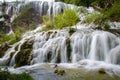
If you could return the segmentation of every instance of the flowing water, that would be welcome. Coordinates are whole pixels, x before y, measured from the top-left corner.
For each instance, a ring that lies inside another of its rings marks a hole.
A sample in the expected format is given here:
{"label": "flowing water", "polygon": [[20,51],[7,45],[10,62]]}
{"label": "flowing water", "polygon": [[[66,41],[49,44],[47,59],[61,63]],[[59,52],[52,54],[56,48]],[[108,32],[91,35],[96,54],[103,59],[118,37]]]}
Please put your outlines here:
{"label": "flowing water", "polygon": [[[44,32],[40,32],[43,26],[38,27],[36,30],[25,33],[22,37],[21,41],[20,41],[16,43],[9,49],[6,52],[3,58],[0,59],[0,65],[7,64],[8,61],[10,60],[10,66],[14,66],[15,64],[15,57],[17,54],[21,49],[21,47],[25,41],[32,38],[34,40],[33,45],[31,56],[32,57],[30,63],[31,66],[26,66],[16,69],[10,69],[11,72],[18,72],[18,73],[23,71],[24,72],[27,70],[36,71],[36,73],[31,72],[31,75],[37,80],[48,80],[48,78],[50,78],[50,80],[57,80],[58,78],[56,75],[52,74],[43,69],[42,71],[41,67],[39,70],[40,65],[47,63],[52,64],[57,63],[62,66],[68,68],[78,68],[81,66],[85,67],[87,69],[95,70],[99,68],[103,68],[107,70],[108,74],[114,74],[119,76],[120,74],[120,48],[120,36],[118,36],[112,33],[105,31],[96,30],[90,29],[91,25],[93,27],[96,25],[92,24],[88,24],[90,25],[79,23],[72,27],[76,29],[76,31],[75,32],[71,34],[68,29],[56,30],[52,30]],[[47,14],[50,16],[54,16],[59,13],[64,11],[67,7],[72,8],[76,8],[76,6],[59,2],[47,1],[36,1],[34,2],[27,2],[24,4],[19,4],[16,10],[17,12],[15,13],[20,13],[22,9],[23,9],[27,6],[30,5],[38,11],[38,14],[42,16],[43,15]],[[84,8],[90,13],[94,12],[93,8],[88,8],[90,9]],[[38,76],[35,74],[47,74],[49,77],[45,78],[45,76]],[[82,20],[85,18],[83,13],[81,16],[80,14],[80,19]],[[10,54],[12,54],[12,52],[15,52],[11,59],[10,58]],[[18,50],[16,52],[15,48],[17,46],[18,46]],[[7,13],[9,14],[10,9],[9,7]],[[44,73],[39,73],[40,71]],[[115,25],[113,26],[110,27],[115,27]]]}

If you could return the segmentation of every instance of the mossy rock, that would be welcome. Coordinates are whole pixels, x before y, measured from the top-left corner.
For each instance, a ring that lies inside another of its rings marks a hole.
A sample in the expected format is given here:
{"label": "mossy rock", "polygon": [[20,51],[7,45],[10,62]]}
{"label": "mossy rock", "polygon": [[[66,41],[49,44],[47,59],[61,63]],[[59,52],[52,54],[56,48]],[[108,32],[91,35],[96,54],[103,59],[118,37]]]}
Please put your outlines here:
{"label": "mossy rock", "polygon": [[98,73],[102,74],[106,74],[106,73],[105,69],[102,68],[98,70]]}
{"label": "mossy rock", "polygon": [[33,44],[33,39],[31,39],[27,40],[22,46],[21,49],[31,49]]}
{"label": "mossy rock", "polygon": [[33,40],[31,39],[27,41],[21,46],[21,48],[20,53],[19,51],[15,58],[15,67],[18,67],[28,65],[30,64],[31,56],[32,50]]}
{"label": "mossy rock", "polygon": [[76,32],[76,29],[72,28],[68,28],[68,31],[71,36],[74,32]]}
{"label": "mossy rock", "polygon": [[11,74],[10,72],[6,71],[0,71],[0,80],[33,80],[33,79],[30,75],[26,73],[18,74]]}
{"label": "mossy rock", "polygon": [[5,43],[4,43],[0,45],[0,58],[4,56],[5,52],[9,49],[7,48],[10,48],[9,44]]}
{"label": "mossy rock", "polygon": [[28,65],[30,64],[30,60],[31,52],[33,50],[29,49],[24,49],[26,50],[22,50],[16,55],[15,59],[15,63],[16,63],[15,67],[18,67]]}
{"label": "mossy rock", "polygon": [[59,69],[61,70],[58,69],[54,71],[55,74],[60,75],[64,75],[65,74],[65,70]]}
{"label": "mossy rock", "polygon": [[[25,8],[20,12],[21,13],[17,16],[19,17],[16,17],[12,23],[13,31],[14,29],[15,33],[18,28],[22,29],[22,32],[24,29],[24,31],[28,30],[32,30],[36,28],[36,26],[42,22],[41,18],[40,20],[40,15],[38,15],[37,11],[33,8],[29,6]],[[37,15],[36,16],[36,14],[37,14]]]}

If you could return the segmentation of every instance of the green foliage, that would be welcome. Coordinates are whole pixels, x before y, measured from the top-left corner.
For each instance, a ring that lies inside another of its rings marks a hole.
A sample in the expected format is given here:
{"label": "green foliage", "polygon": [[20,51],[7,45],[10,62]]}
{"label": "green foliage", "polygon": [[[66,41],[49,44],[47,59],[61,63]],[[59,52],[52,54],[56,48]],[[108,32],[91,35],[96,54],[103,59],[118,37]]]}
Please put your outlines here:
{"label": "green foliage", "polygon": [[0,44],[0,58],[3,57],[6,51],[9,47],[10,46],[6,43],[2,43],[4,44]]}
{"label": "green foliage", "polygon": [[92,13],[91,13],[86,16],[85,22],[88,23],[93,23],[99,26],[95,29],[97,29],[108,30],[110,27],[108,24],[109,19],[107,18],[106,18],[105,14],[100,13],[96,12]]}
{"label": "green foliage", "polygon": [[49,18],[48,16],[43,16],[43,24],[45,24],[47,29],[54,29],[52,28],[56,29],[60,29],[67,26],[71,26],[76,24],[78,22],[79,18],[77,14],[74,10],[68,9],[66,10],[65,10],[63,14],[61,13],[57,14],[54,18],[50,19]]}
{"label": "green foliage", "polygon": [[[112,3],[116,0],[58,0],[61,1],[66,3],[73,4],[79,6],[86,6],[87,7],[92,6],[96,6],[102,8],[106,8],[112,6]],[[57,0],[56,0],[56,1],[57,1]]]}
{"label": "green foliage", "polygon": [[95,0],[60,0],[60,1],[71,4],[74,4],[78,6],[87,6],[87,7]]}
{"label": "green foliage", "polygon": [[32,80],[34,79],[30,76],[28,76],[30,75],[26,73],[18,74],[12,74],[6,71],[0,71],[0,80]]}
{"label": "green foliage", "polygon": [[120,21],[120,0],[117,0],[112,6],[111,8],[107,9],[104,13],[106,18],[107,18],[113,21]]}
{"label": "green foliage", "polygon": [[60,75],[64,75],[65,74],[65,70],[59,69],[61,70],[58,69],[54,71],[55,74]]}
{"label": "green foliage", "polygon": [[20,40],[20,38],[19,34],[15,33],[15,34],[6,35],[6,34],[1,35],[2,38],[0,38],[0,44],[4,43],[5,42],[9,44],[12,44]]}
{"label": "green foliage", "polygon": [[85,22],[90,23],[94,22],[95,23],[99,23],[98,19],[99,21],[103,16],[103,14],[96,12],[89,14],[86,16]]}
{"label": "green foliage", "polygon": [[102,13],[98,13],[97,11],[97,13],[95,12],[91,14],[90,14],[86,17],[85,22],[90,23],[92,22],[100,26],[97,26],[100,28],[98,29],[103,29],[108,30],[109,28],[108,22],[109,20],[114,21],[120,21],[120,14],[119,16],[120,12],[120,8],[117,7],[120,7],[120,0],[116,0],[110,8],[105,9]]}

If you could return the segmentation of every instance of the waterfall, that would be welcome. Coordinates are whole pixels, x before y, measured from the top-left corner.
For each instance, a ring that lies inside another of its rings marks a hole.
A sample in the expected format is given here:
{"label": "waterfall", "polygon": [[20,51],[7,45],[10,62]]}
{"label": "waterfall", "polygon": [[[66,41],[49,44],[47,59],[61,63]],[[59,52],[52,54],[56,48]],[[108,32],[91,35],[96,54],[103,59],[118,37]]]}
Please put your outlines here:
{"label": "waterfall", "polygon": [[[71,26],[74,30],[75,28],[75,32],[71,33],[69,32],[68,28],[60,29],[62,30],[58,30],[40,31],[46,26],[40,26],[36,29],[32,31],[27,32],[23,35],[21,40],[14,44],[6,51],[4,56],[1,58],[0,59],[0,65],[5,65],[14,66],[16,63],[16,57],[21,50],[22,52],[22,45],[30,39],[33,39],[32,51],[31,52],[29,58],[30,56],[30,66],[46,63],[61,64],[59,63],[65,64],[69,64],[67,63],[81,65],[76,67],[79,67],[88,65],[91,67],[97,68],[99,67],[98,65],[102,66],[103,69],[103,67],[107,69],[107,68],[114,69],[110,67],[114,67],[117,66],[117,69],[120,69],[120,58],[119,60],[120,54],[120,36],[118,35],[116,35],[110,32],[99,30],[94,30],[90,28],[97,26],[96,25],[92,23],[88,25],[81,22],[85,19],[85,16],[82,12],[79,17],[81,21],[77,24],[73,26]],[[41,0],[37,1],[32,1],[20,4],[15,8],[13,10],[11,6],[9,7],[8,8],[6,12],[9,15],[14,16],[19,15],[20,12],[27,7],[31,6],[31,7],[35,9],[36,13],[37,16],[38,14],[41,18],[44,15],[48,15],[49,17],[53,17],[59,13],[63,12],[68,7],[72,9],[76,8],[78,6],[70,5],[72,4],[67,4],[60,2],[54,2],[54,0],[49,0],[51,1],[45,0]],[[113,28],[117,26],[117,29],[119,29],[119,23],[117,23],[113,22],[115,23],[110,23],[110,26]],[[86,10],[90,13],[91,13],[95,10],[92,8],[83,8]],[[118,73],[117,73],[116,69],[112,72],[115,73],[116,71],[116,74],[120,74],[118,70]],[[106,64],[107,66],[108,64],[110,65],[106,68]],[[14,48],[18,47],[17,50]],[[78,7],[80,8],[82,8],[83,7]],[[90,68],[88,67],[87,67],[88,69]],[[14,13],[16,14],[11,14]]]}
{"label": "waterfall", "polygon": [[[28,40],[28,39],[33,38],[34,41],[31,56],[31,65],[39,63],[76,63],[82,60],[86,60],[97,61],[102,61],[106,63],[115,64],[120,64],[119,62],[120,50],[120,38],[117,36],[109,32],[96,30],[78,30],[71,35],[69,34],[68,30],[64,29],[65,30],[54,30],[43,32],[39,32],[39,29],[43,29],[38,27],[39,28],[31,32],[24,34],[23,39],[17,43],[13,45],[13,47],[8,50],[5,55],[1,60],[2,64],[5,59],[9,60],[8,59],[9,57],[12,52],[16,52],[15,53],[11,59],[10,64],[10,65],[14,65],[15,63],[15,57],[17,54],[21,49],[22,44]],[[18,46],[18,50],[14,50],[14,49],[17,45]],[[69,38],[69,43],[67,41]],[[66,46],[69,44],[70,46]],[[7,57],[5,56],[8,55]]]}
{"label": "waterfall", "polygon": [[21,3],[16,6],[8,6],[7,10],[6,11],[6,15],[7,13],[10,17],[11,15],[11,21],[13,21],[15,17],[17,17],[20,13],[20,12],[26,8],[31,7],[35,10],[37,16],[38,14],[41,18],[43,15],[49,15],[50,17],[53,16],[58,15],[56,14],[63,12],[67,7],[68,9],[68,7],[72,9],[76,7],[76,6],[68,4],[67,4],[60,2],[56,2],[53,0],[40,0],[36,1],[38,0],[34,1],[30,0],[32,1],[28,1],[24,3]]}
{"label": "waterfall", "polygon": [[66,38],[68,35],[68,33],[64,31],[52,31],[48,32],[42,33],[41,34],[39,33],[35,35],[35,37],[33,47],[33,58],[31,62],[31,64],[37,63],[52,62],[50,63],[60,62],[62,63],[67,62],[67,58],[66,47]]}

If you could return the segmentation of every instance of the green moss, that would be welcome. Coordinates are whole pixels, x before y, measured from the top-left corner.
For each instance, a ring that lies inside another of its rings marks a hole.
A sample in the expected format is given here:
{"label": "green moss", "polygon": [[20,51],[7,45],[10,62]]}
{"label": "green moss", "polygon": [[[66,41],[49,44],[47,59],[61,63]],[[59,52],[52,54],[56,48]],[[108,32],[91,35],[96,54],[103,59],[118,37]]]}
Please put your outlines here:
{"label": "green moss", "polygon": [[3,38],[0,38],[0,44],[4,43],[8,43],[9,45],[13,44],[18,41],[20,40],[21,36],[19,34],[15,33],[14,34],[6,35],[7,34],[2,34],[1,37]]}
{"label": "green moss", "polygon": [[3,57],[8,48],[10,47],[9,44],[5,43],[4,43],[0,45],[0,58]]}
{"label": "green moss", "polygon": [[107,74],[102,74],[97,71],[87,71],[83,69],[66,69],[65,72],[66,72],[62,79],[60,80],[120,80],[120,78],[119,77],[114,75],[112,76],[111,76]]}
{"label": "green moss", "polygon": [[32,50],[30,49],[24,49],[26,50],[22,50],[16,55],[15,59],[15,63],[16,63],[15,67],[21,67],[19,66],[29,65],[30,63],[30,55]]}
{"label": "green moss", "polygon": [[55,74],[60,75],[64,75],[65,74],[65,70],[59,69],[61,70],[58,69],[54,71]]}
{"label": "green moss", "polygon": [[101,74],[106,74],[106,71],[102,68],[97,71]]}
{"label": "green moss", "polygon": [[21,67],[19,66],[29,65],[30,63],[32,50],[33,40],[28,40],[28,41],[24,43],[21,47],[20,53],[19,51],[15,58],[15,65],[16,63],[15,67]]}
{"label": "green moss", "polygon": [[112,5],[112,7],[108,8],[104,13],[106,18],[110,19],[112,21],[120,21],[120,14],[119,16],[120,12],[120,7],[119,9],[120,5],[120,0],[116,0]]}
{"label": "green moss", "polygon": [[5,71],[0,71],[0,80],[32,80],[34,79],[30,76],[28,76],[30,75],[25,73],[19,74],[10,74],[9,72]]}

